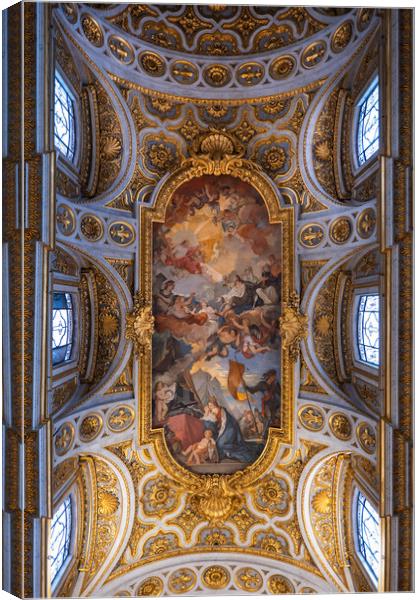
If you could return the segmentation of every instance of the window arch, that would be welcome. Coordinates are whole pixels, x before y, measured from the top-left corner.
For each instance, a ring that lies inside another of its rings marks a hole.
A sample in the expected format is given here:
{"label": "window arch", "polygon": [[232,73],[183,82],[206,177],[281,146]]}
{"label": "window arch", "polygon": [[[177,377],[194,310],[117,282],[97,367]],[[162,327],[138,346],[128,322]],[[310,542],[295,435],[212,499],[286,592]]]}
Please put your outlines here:
{"label": "window arch", "polygon": [[54,365],[69,361],[71,358],[73,343],[73,304],[71,294],[64,292],[54,292],[53,297],[52,330],[52,361]]}
{"label": "window arch", "polygon": [[55,146],[60,152],[60,153],[73,162],[75,154],[75,121],[74,100],[70,91],[60,74],[56,70],[55,77],[55,82],[54,89],[55,93],[54,106],[54,138]]}
{"label": "window arch", "polygon": [[358,554],[372,579],[377,583],[379,575],[380,543],[379,515],[367,498],[360,492],[360,491],[357,493],[356,516],[356,524],[357,548]]}
{"label": "window arch", "polygon": [[360,360],[367,364],[375,366],[379,365],[380,326],[379,294],[367,294],[359,297],[357,317],[357,336],[358,348]]}
{"label": "window arch", "polygon": [[72,507],[71,496],[67,496],[54,513],[51,525],[49,543],[49,548],[48,557],[50,565],[50,575],[52,584],[57,581],[62,570],[70,554],[72,519]]}
{"label": "window arch", "polygon": [[379,137],[380,133],[379,120],[379,84],[377,76],[361,98],[358,104],[356,141],[357,151],[357,157],[359,166],[361,166],[373,156],[379,150]]}

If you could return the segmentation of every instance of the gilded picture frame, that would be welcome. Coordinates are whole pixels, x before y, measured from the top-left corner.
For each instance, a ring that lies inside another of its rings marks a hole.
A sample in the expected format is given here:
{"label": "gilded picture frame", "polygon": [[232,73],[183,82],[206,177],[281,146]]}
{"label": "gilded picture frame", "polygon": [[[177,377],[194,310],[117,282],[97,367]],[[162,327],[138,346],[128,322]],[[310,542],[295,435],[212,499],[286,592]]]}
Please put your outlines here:
{"label": "gilded picture frame", "polygon": [[[282,331],[284,315],[295,310],[294,273],[295,256],[294,247],[294,208],[281,206],[279,194],[273,184],[256,164],[243,158],[243,150],[229,134],[212,132],[197,141],[192,151],[192,157],[186,160],[165,180],[157,191],[153,206],[139,206],[140,235],[139,288],[133,319],[143,323],[131,337],[137,344],[137,389],[139,406],[138,415],[138,441],[139,445],[152,444],[158,459],[169,475],[192,493],[212,487],[227,490],[243,490],[261,477],[270,467],[281,445],[291,446],[294,442],[294,381],[297,331],[290,336],[290,331]],[[153,319],[152,300],[153,254],[153,223],[165,223],[166,210],[173,195],[182,184],[203,175],[230,175],[250,184],[263,198],[268,214],[269,224],[281,224],[282,264],[281,313],[279,324],[281,332],[281,427],[270,427],[264,449],[256,461],[242,470],[230,474],[212,475],[194,473],[176,461],[171,454],[166,443],[163,428],[152,428],[152,351]],[[141,328],[142,340],[138,337]]]}

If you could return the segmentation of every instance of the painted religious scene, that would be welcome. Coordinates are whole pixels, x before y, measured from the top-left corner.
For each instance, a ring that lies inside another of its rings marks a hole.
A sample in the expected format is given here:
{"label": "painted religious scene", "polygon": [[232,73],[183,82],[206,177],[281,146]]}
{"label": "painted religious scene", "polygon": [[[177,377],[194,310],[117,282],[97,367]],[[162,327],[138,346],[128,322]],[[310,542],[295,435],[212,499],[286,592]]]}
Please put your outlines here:
{"label": "painted religious scene", "polygon": [[256,460],[263,450],[270,427],[280,427],[280,364],[279,318],[282,279],[281,268],[281,225],[269,223],[267,210],[264,201],[255,189],[247,183],[229,176],[202,176],[182,185],[175,193],[168,204],[165,224],[153,224],[153,313],[156,321],[153,342],[153,427],[163,427],[168,448],[178,462],[197,473],[229,473],[242,469]]}

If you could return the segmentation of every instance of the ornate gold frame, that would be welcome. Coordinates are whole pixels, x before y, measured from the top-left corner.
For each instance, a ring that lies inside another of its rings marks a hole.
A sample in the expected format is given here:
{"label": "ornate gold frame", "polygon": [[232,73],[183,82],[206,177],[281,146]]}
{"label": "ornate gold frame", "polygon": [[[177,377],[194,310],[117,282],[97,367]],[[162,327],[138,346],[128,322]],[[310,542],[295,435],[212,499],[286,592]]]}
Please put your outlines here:
{"label": "ornate gold frame", "polygon": [[[175,191],[184,183],[203,175],[230,175],[238,178],[254,187],[264,200],[269,216],[269,222],[282,224],[283,285],[282,290],[282,312],[288,306],[294,283],[294,207],[280,207],[278,193],[258,165],[242,157],[245,150],[229,133],[213,131],[198,139],[191,150],[192,157],[184,160],[180,167],[170,175],[159,190],[153,207],[140,207],[140,228],[139,293],[142,315],[150,315],[149,325],[153,325],[152,309],[152,249],[153,223],[164,223],[167,207]],[[185,488],[193,492],[201,491],[216,487],[225,498],[227,489],[243,490],[251,485],[265,473],[272,463],[281,444],[292,445],[294,440],[294,362],[291,356],[291,347],[281,348],[282,427],[278,428],[271,427],[264,450],[256,461],[241,471],[226,475],[203,475],[194,473],[177,463],[167,447],[162,428],[152,429],[152,356],[151,345],[152,327],[146,327],[148,339],[143,338],[142,349],[137,348],[138,366],[138,393],[139,401],[138,418],[139,444],[153,443],[157,458],[164,469]]]}

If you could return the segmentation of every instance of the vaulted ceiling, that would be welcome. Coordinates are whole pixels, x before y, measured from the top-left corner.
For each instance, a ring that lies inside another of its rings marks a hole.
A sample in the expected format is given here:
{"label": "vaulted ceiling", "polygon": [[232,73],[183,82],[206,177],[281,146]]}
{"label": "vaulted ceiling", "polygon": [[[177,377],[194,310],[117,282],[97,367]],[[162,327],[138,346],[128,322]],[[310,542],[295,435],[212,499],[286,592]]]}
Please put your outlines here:
{"label": "vaulted ceiling", "polygon": [[[56,243],[51,255],[52,287],[70,289],[78,298],[78,361],[71,369],[52,370],[49,406],[53,422],[53,491],[55,504],[70,490],[77,502],[75,556],[54,594],[61,596],[120,596],[233,592],[273,594],[372,591],[374,587],[357,556],[352,525],[354,489],[362,489],[378,506],[380,489],[378,455],[380,418],[383,413],[383,381],[381,371],[361,366],[355,355],[355,297],[363,290],[382,290],[385,261],[380,243],[379,159],[360,167],[355,158],[355,117],[360,96],[378,72],[383,15],[376,9],[213,5],[58,3],[51,11],[55,49],[55,67],[65,77],[75,98],[77,133],[75,160],[71,163],[56,153]],[[288,297],[282,302],[284,340],[289,322],[296,323],[289,345],[283,345],[288,386],[281,388],[291,436],[273,435],[254,467],[229,478],[212,474],[199,479],[172,459],[162,433],[151,428],[151,400],[148,396],[147,320],[144,311],[151,304],[147,289],[155,241],[145,223],[147,214],[160,213],[160,198],[176,189],[176,178],[201,164],[200,174],[223,172],[227,164],[260,184],[271,215],[287,214],[287,248],[282,255],[289,279]]]}

